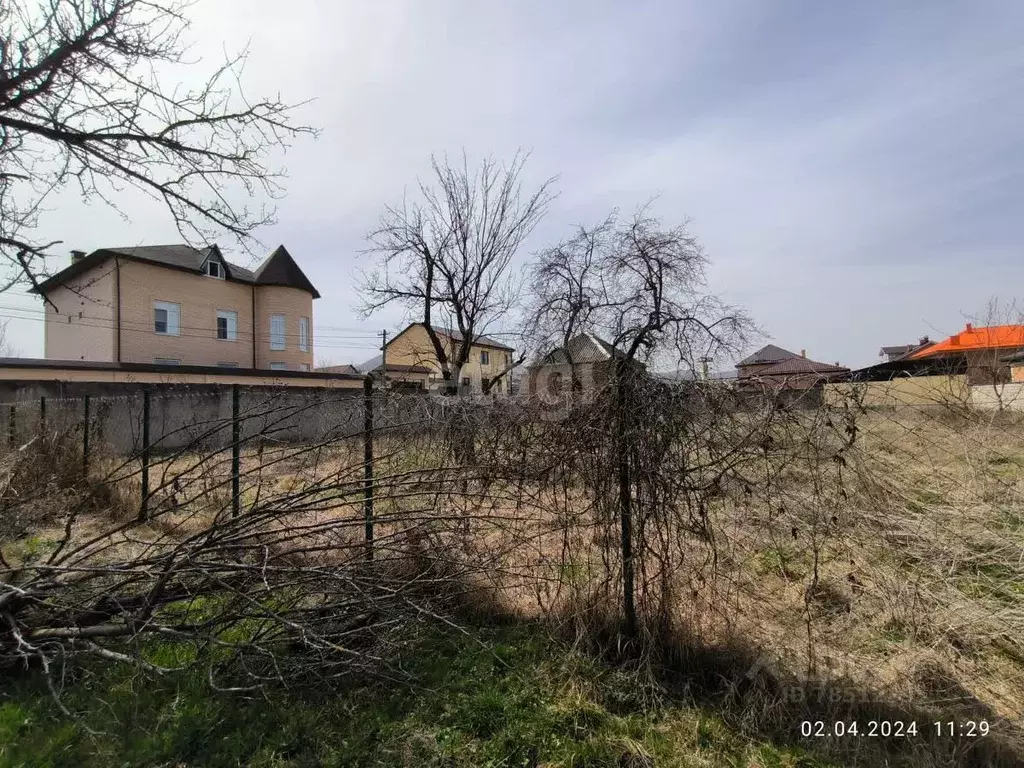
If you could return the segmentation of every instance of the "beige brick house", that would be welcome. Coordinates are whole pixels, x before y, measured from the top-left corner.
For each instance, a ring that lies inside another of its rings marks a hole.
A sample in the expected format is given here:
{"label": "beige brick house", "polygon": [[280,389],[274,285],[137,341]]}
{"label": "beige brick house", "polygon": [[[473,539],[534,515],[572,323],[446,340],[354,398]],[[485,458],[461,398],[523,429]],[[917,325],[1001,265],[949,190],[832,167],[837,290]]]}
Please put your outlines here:
{"label": "beige brick house", "polygon": [[74,251],[71,265],[40,284],[37,290],[45,299],[45,358],[52,360],[87,361],[303,371],[313,369],[312,305],[319,294],[284,246],[279,246],[254,272],[225,261],[216,245],[201,250],[184,245],[102,248],[89,254]]}
{"label": "beige brick house", "polygon": [[[442,382],[441,367],[425,326],[421,323],[413,323],[400,332],[385,345],[384,355],[375,357],[358,366],[360,370],[379,379],[385,376],[393,384],[406,384],[432,389]],[[476,337],[470,349],[469,359],[460,372],[459,390],[467,392],[481,392],[484,379],[497,379],[489,391],[494,394],[509,394],[509,369],[514,349],[482,334]],[[462,339],[459,332],[433,326],[449,360],[454,357]]]}
{"label": "beige brick house", "polygon": [[[566,346],[552,350],[528,366],[525,376],[525,393],[531,397],[554,398],[568,396],[572,391],[590,398],[613,383],[617,362],[626,356],[619,348],[590,332],[584,332],[570,339]],[[645,364],[635,361],[629,364],[636,370],[645,371]]]}

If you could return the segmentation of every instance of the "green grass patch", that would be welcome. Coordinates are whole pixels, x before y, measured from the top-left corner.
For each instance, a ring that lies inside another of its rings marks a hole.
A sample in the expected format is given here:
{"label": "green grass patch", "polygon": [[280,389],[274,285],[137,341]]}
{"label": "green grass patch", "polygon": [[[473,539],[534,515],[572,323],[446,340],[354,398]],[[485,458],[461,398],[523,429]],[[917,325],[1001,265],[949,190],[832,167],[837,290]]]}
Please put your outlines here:
{"label": "green grass patch", "polygon": [[783,546],[771,547],[758,554],[757,572],[765,576],[770,574],[790,580],[800,580],[809,572],[809,561],[806,553],[794,547]]}
{"label": "green grass patch", "polygon": [[[825,766],[799,746],[777,746],[743,736],[713,713],[700,708],[661,702],[656,708],[645,704],[640,681],[622,670],[609,668],[555,643],[533,627],[474,629],[468,634],[427,630],[400,661],[410,676],[409,683],[365,681],[340,691],[280,691],[254,699],[211,691],[201,670],[150,679],[122,666],[79,669],[63,692],[63,702],[79,719],[75,722],[57,712],[38,678],[27,677],[4,685],[0,697],[0,766],[120,766],[133,765],[274,766],[523,766],[534,760],[543,766],[698,765],[773,766]],[[188,658],[171,647],[154,650],[150,657],[167,661]],[[102,733],[90,736],[84,725]]]}

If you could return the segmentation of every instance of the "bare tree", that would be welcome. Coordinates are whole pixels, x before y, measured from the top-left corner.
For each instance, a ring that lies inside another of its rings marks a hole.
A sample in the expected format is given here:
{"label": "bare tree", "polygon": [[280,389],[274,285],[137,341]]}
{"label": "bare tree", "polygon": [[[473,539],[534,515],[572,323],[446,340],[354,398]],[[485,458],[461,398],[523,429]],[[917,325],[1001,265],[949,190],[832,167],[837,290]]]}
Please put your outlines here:
{"label": "bare tree", "polygon": [[19,356],[20,352],[17,348],[12,345],[8,336],[9,320],[5,320],[0,323],[0,357],[15,357]]}
{"label": "bare tree", "polygon": [[543,252],[532,271],[532,292],[535,298],[531,324],[540,338],[569,351],[569,340],[582,331],[591,331],[611,341],[615,356],[610,428],[617,484],[617,509],[621,527],[621,551],[624,613],[629,636],[637,631],[634,585],[633,527],[635,486],[630,471],[640,446],[638,414],[645,414],[639,364],[674,361],[677,369],[687,364],[695,372],[697,360],[713,358],[735,348],[752,326],[742,312],[727,306],[707,289],[705,278],[707,258],[699,243],[683,225],[666,228],[643,207],[628,221],[621,221],[616,211],[594,228],[581,227],[575,236]]}
{"label": "bare tree", "polygon": [[238,196],[278,196],[282,173],[268,166],[270,151],[285,147],[289,139],[315,130],[291,122],[293,107],[277,99],[248,100],[242,92],[239,78],[247,53],[230,57],[194,90],[179,84],[190,75],[183,34],[188,27],[186,0],[39,0],[11,0],[0,5],[0,255],[12,267],[2,288],[26,281],[36,287],[52,242],[41,241],[37,233],[44,203],[55,193],[74,184],[86,199],[97,198],[116,208],[114,195],[130,186],[165,204],[185,240],[202,244],[223,233],[232,234],[246,249],[254,245],[252,231],[272,220],[273,211],[261,206],[251,211]]}
{"label": "bare tree", "polygon": [[[386,208],[376,229],[368,234],[368,253],[378,257],[377,267],[365,274],[362,288],[365,298],[364,311],[368,314],[390,305],[403,306],[416,321],[422,322],[429,336],[446,392],[455,392],[472,346],[492,324],[507,316],[519,296],[520,282],[513,273],[512,264],[517,251],[545,213],[553,195],[554,178],[549,179],[528,195],[522,193],[521,174],[528,155],[518,152],[506,167],[487,157],[476,171],[471,171],[464,153],[460,167],[432,156],[433,186],[419,182],[420,201]],[[523,359],[522,354],[481,383],[485,392]]]}
{"label": "bare tree", "polygon": [[700,244],[683,225],[667,228],[643,207],[627,222],[615,211],[596,227],[580,227],[576,235],[542,252],[531,273],[531,327],[542,346],[566,346],[569,339],[582,331],[591,331],[609,340],[626,360],[653,364],[687,366],[696,371],[701,358],[715,358],[734,350],[752,328],[749,319],[737,309],[728,306],[706,288],[705,271],[708,260]]}

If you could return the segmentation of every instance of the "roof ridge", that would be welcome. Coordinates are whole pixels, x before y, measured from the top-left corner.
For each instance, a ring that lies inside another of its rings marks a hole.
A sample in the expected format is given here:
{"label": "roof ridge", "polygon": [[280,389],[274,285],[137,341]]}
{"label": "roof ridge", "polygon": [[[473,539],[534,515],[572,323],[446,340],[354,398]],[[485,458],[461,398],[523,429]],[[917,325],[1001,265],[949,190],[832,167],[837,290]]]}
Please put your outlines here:
{"label": "roof ridge", "polygon": [[595,345],[603,356],[607,359],[611,359],[613,353],[608,351],[608,348],[615,349],[614,345],[606,342],[591,331],[588,330],[583,332]]}

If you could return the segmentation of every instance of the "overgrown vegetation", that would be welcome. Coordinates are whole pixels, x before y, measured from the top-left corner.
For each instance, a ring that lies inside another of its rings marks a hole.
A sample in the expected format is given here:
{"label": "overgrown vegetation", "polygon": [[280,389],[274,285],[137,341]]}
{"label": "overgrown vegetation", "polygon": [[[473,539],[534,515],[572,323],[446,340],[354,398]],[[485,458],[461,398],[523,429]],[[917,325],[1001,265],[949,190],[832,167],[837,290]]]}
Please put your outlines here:
{"label": "overgrown vegetation", "polygon": [[[1024,694],[1021,496],[1023,423],[1007,414],[862,409],[855,399],[825,408],[784,408],[769,395],[750,396],[712,384],[667,386],[648,379],[637,381],[629,449],[637,628],[623,625],[617,442],[604,394],[556,404],[379,394],[373,468],[373,544],[367,545],[361,398],[351,401],[355,417],[322,424],[322,437],[299,444],[272,441],[296,419],[318,419],[315,403],[285,412],[270,401],[244,414],[262,428],[240,430],[240,515],[232,515],[230,447],[188,440],[152,460],[148,516],[138,517],[139,458],[98,457],[84,478],[73,432],[48,437],[8,456],[4,519],[29,521],[4,533],[1,644],[12,685],[2,715],[18,744],[64,744],[46,759],[111,764],[118,759],[196,763],[462,765],[712,765],[1013,765],[1024,753],[1019,714]],[[801,722],[916,721],[917,738],[803,737]],[[987,721],[987,737],[935,735],[935,720]],[[472,425],[472,452],[451,446],[453,418]],[[26,471],[40,456],[54,456],[50,473]],[[219,423],[191,426],[194,434],[231,433]],[[264,736],[254,741],[232,735],[254,722]],[[116,733],[111,744],[85,729]],[[32,761],[10,746],[5,759]],[[225,739],[211,746],[203,728]]]}

